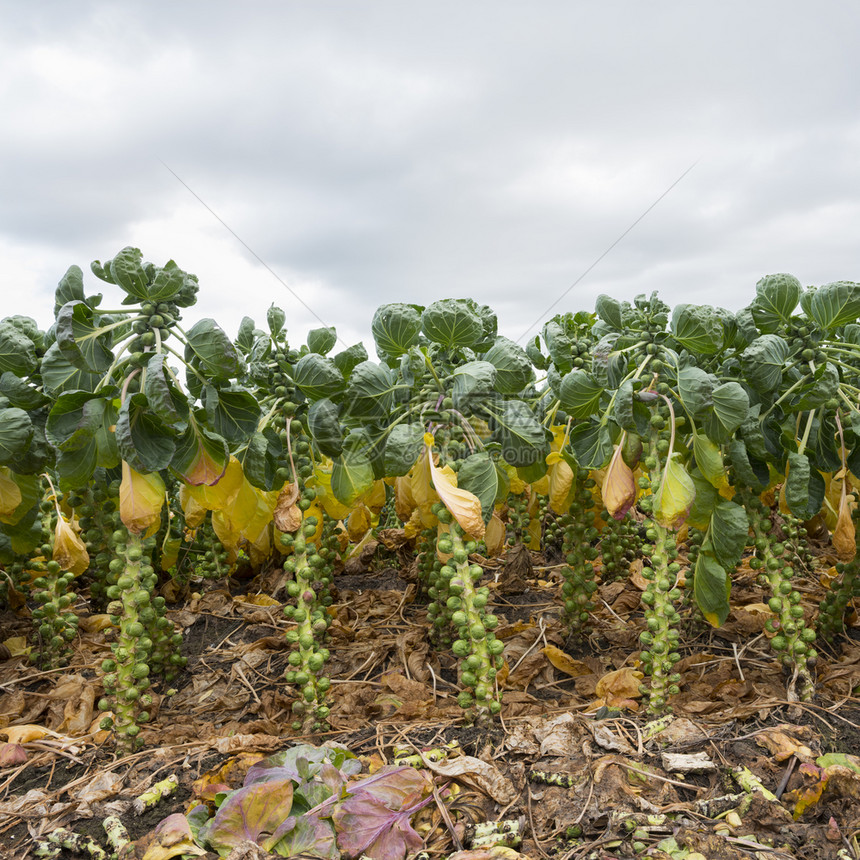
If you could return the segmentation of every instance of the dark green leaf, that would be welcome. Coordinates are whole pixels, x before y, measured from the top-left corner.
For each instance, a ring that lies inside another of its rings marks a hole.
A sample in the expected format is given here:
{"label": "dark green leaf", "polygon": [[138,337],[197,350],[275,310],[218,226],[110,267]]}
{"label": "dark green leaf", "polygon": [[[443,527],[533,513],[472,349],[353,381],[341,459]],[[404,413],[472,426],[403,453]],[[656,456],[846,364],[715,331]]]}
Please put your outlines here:
{"label": "dark green leaf", "polygon": [[283,329],[286,321],[286,315],[284,311],[273,303],[269,308],[267,312],[267,323],[271,334],[273,338],[277,338]]}
{"label": "dark green leaf", "polygon": [[71,265],[57,286],[55,293],[55,297],[54,316],[56,317],[61,307],[68,302],[76,300],[83,301],[85,297],[82,270],[76,265]]}
{"label": "dark green leaf", "polygon": [[482,320],[478,313],[470,307],[466,301],[454,299],[444,299],[432,303],[422,312],[421,325],[426,336],[432,341],[449,349],[460,348],[472,348],[482,340],[484,328]]}
{"label": "dark green leaf", "polygon": [[314,353],[309,353],[301,358],[295,366],[293,373],[293,378],[297,387],[310,399],[317,399],[334,396],[342,392],[346,388],[343,376],[333,360]]}
{"label": "dark green leaf", "polygon": [[782,375],[786,360],[791,352],[788,345],[782,338],[774,334],[764,334],[751,343],[742,353],[741,362],[745,378],[751,387],[756,391],[762,394],[767,394],[778,388],[782,380]]}
{"label": "dark green leaf", "polygon": [[323,398],[312,403],[308,412],[308,428],[315,443],[322,454],[329,457],[336,457],[342,452],[343,448],[344,437],[339,418],[340,407],[328,398]]}
{"label": "dark green leaf", "polygon": [[767,485],[769,478],[767,467],[761,468],[756,468],[756,461],[751,459],[743,440],[734,437],[728,444],[728,450],[731,462],[735,471],[736,481],[758,493],[763,491]]}
{"label": "dark green leaf", "polygon": [[749,530],[749,523],[746,511],[742,506],[719,497],[712,515],[708,536],[713,547],[714,556],[725,570],[733,570],[737,565],[742,557],[748,540]]}
{"label": "dark green leaf", "polygon": [[518,393],[534,381],[534,372],[528,356],[520,346],[507,338],[499,336],[495,340],[491,348],[484,354],[483,359],[493,365],[496,369],[496,388],[500,393],[510,395]]}
{"label": "dark green leaf", "polygon": [[24,453],[30,444],[34,431],[33,424],[27,412],[15,407],[8,407],[0,410],[0,465],[8,464],[16,457]]}
{"label": "dark green leaf", "polygon": [[787,457],[788,473],[785,484],[785,499],[790,511],[796,516],[803,520],[809,520],[821,510],[824,497],[824,482],[819,472],[813,468],[807,456],[789,451]]}
{"label": "dark green leaf", "polygon": [[718,379],[713,375],[706,372],[695,366],[687,366],[680,369],[678,373],[678,390],[681,401],[685,409],[690,416],[695,417],[711,408],[713,392],[718,383]]}
{"label": "dark green leaf", "polygon": [[647,406],[634,397],[633,380],[625,380],[617,389],[615,399],[613,417],[615,421],[622,429],[643,437],[648,437],[650,429],[650,411]]}
{"label": "dark green leaf", "polygon": [[252,350],[258,336],[256,327],[253,319],[244,315],[240,324],[236,340],[236,345],[246,357]]}
{"label": "dark green leaf", "polygon": [[214,431],[231,443],[243,442],[256,430],[260,414],[259,402],[250,392],[240,389],[217,389],[213,386],[205,385],[203,400],[208,420]]}
{"label": "dark green leaf", "polygon": [[50,411],[46,424],[46,438],[54,447],[61,451],[73,451],[92,443],[102,423],[106,404],[105,400],[97,395],[82,391],[71,391],[60,394],[56,399]]}
{"label": "dark green leaf", "polygon": [[575,418],[586,418],[597,414],[600,410],[600,400],[606,389],[597,382],[591,374],[583,370],[576,369],[564,376],[561,382],[559,393],[559,397],[563,409]]}
{"label": "dark green leaf", "polygon": [[55,464],[55,468],[59,478],[59,487],[63,492],[73,491],[85,487],[89,484],[98,465],[98,445],[92,437],[84,444],[74,450],[60,451]]}
{"label": "dark green leaf", "polygon": [[715,627],[721,626],[725,621],[730,611],[729,597],[731,586],[731,581],[725,570],[707,549],[704,545],[697,559],[694,576],[694,593],[696,602],[706,619]]}
{"label": "dark green leaf", "polygon": [[338,353],[333,358],[335,365],[340,371],[347,383],[354,368],[361,363],[368,360],[368,355],[363,343],[357,343]]}
{"label": "dark green leaf", "polygon": [[563,374],[569,372],[572,368],[572,351],[573,343],[563,327],[554,319],[545,324],[542,330],[542,334],[551,358],[559,373]]}
{"label": "dark green leaf", "polygon": [[397,379],[394,373],[386,367],[370,361],[366,361],[357,365],[353,370],[348,383],[344,400],[348,413],[351,417],[373,420],[380,424],[387,419],[393,405]]}
{"label": "dark green leaf", "polygon": [[713,441],[719,444],[726,443],[746,419],[749,411],[749,398],[746,391],[739,383],[731,381],[715,387],[711,393],[711,410],[705,414],[703,425],[706,435]]}
{"label": "dark green leaf", "polygon": [[525,350],[528,357],[534,366],[540,370],[546,370],[548,366],[548,362],[546,358],[541,352],[540,347],[539,337],[535,337],[526,344]]}
{"label": "dark green leaf", "polygon": [[723,326],[719,316],[715,310],[709,306],[698,306],[682,304],[675,307],[672,318],[671,330],[676,341],[694,355],[713,355],[721,349],[723,340]]}
{"label": "dark green leaf", "polygon": [[611,437],[608,429],[603,423],[579,423],[572,428],[570,436],[570,444],[579,467],[592,470],[603,468],[609,461],[613,452],[613,447]]}
{"label": "dark green leaf", "polygon": [[493,403],[487,408],[495,434],[495,441],[500,443],[502,456],[508,464],[518,467],[523,467],[541,464],[545,470],[545,460],[550,451],[550,446],[544,429],[525,402],[508,400]]}
{"label": "dark green leaf", "polygon": [[48,404],[51,400],[11,372],[7,371],[0,374],[0,395],[8,398],[10,405],[18,407],[27,411],[37,409]]}
{"label": "dark green leaf", "polygon": [[860,284],[849,281],[839,281],[821,286],[811,297],[809,315],[817,324],[820,328],[829,331],[837,327],[850,323],[855,323],[860,315]]}
{"label": "dark green leaf", "polygon": [[150,359],[147,364],[144,389],[150,408],[163,421],[168,424],[178,424],[187,420],[189,411],[188,401],[173,379],[167,372],[164,354],[156,353]]}
{"label": "dark green leaf", "polygon": [[18,377],[24,377],[34,373],[38,365],[35,345],[32,340],[28,337],[15,326],[5,321],[0,324],[0,372],[9,372]]}
{"label": "dark green leaf", "polygon": [[115,430],[117,445],[121,458],[129,463],[132,468],[141,473],[148,473],[162,470],[170,464],[176,449],[173,430],[167,426],[153,413],[149,410],[145,395],[140,393],[126,398],[120,409]]}
{"label": "dark green leaf", "polygon": [[198,321],[187,333],[187,341],[185,349],[185,360],[198,363],[209,378],[226,380],[239,376],[243,370],[242,362],[231,340],[215,321],[209,318]]}
{"label": "dark green leaf", "polygon": [[756,298],[750,308],[755,322],[762,331],[769,332],[775,331],[781,323],[787,323],[797,306],[802,290],[802,285],[793,275],[781,273],[767,276],[761,279],[756,285]]}
{"label": "dark green leaf", "polygon": [[335,327],[325,327],[310,330],[307,337],[307,343],[309,350],[313,353],[324,355],[328,354],[338,341]]}
{"label": "dark green leaf", "polygon": [[185,272],[179,268],[173,260],[169,260],[163,267],[156,268],[154,277],[146,288],[146,298],[155,303],[173,300],[182,292],[186,285],[187,276]]}
{"label": "dark green leaf", "polygon": [[421,308],[415,305],[400,303],[391,303],[380,306],[376,311],[372,320],[371,329],[378,351],[386,356],[399,357],[419,342],[421,327]]}
{"label": "dark green leaf", "polygon": [[497,377],[497,369],[488,361],[472,361],[461,365],[454,370],[454,381],[452,389],[452,397],[455,409],[465,413],[474,412],[489,398],[495,394],[495,385]]}
{"label": "dark green leaf", "polygon": [[384,454],[384,466],[385,474],[390,477],[397,477],[406,475],[415,463],[422,452],[424,443],[424,427],[419,423],[395,425],[388,434]]}
{"label": "dark green leaf", "polygon": [[129,295],[140,301],[148,300],[148,293],[147,289],[148,279],[142,261],[142,253],[138,248],[126,247],[117,254],[109,264],[112,281],[118,285]]}
{"label": "dark green leaf", "polygon": [[276,478],[276,472],[279,466],[279,461],[283,448],[280,440],[275,432],[255,432],[248,441],[247,446],[238,456],[245,476],[252,485],[265,491],[270,491],[275,488]]}
{"label": "dark green leaf", "polygon": [[606,295],[602,294],[597,297],[595,305],[595,309],[599,317],[615,330],[623,330],[623,320],[621,306],[618,301]]}
{"label": "dark green leaf", "polygon": [[806,411],[817,408],[836,396],[840,383],[839,371],[836,366],[830,363],[822,363],[816,368],[811,380],[799,389],[797,396],[792,399],[790,406],[786,406],[786,411]]}
{"label": "dark green leaf", "polygon": [[477,496],[481,503],[484,522],[487,523],[492,516],[498,487],[498,476],[496,467],[494,462],[486,452],[481,452],[470,455],[462,462],[457,474],[457,483],[459,487],[468,491]]}
{"label": "dark green leaf", "polygon": [[351,506],[361,494],[370,489],[374,481],[374,472],[371,461],[365,451],[367,447],[366,437],[362,434],[350,434],[345,444],[342,454],[333,460],[331,487],[335,498],[344,505]]}

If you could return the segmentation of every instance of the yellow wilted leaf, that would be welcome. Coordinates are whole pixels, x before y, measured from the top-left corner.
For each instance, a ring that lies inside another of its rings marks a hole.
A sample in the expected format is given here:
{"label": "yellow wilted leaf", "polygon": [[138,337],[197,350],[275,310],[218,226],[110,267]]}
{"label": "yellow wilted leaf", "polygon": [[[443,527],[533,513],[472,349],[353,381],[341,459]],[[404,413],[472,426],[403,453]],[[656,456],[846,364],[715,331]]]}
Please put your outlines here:
{"label": "yellow wilted leaf", "polygon": [[213,485],[186,485],[188,494],[205,510],[219,510],[228,506],[239,492],[246,481],[241,465],[235,457],[231,456],[224,475]]}
{"label": "yellow wilted leaf", "polygon": [[728,484],[722,456],[719,446],[704,434],[693,432],[693,447],[696,463],[706,480],[718,490],[725,488]]}
{"label": "yellow wilted leaf", "polygon": [[6,734],[9,743],[18,744],[22,744],[41,739],[45,737],[62,738],[65,737],[44,727],[32,724],[9,726],[0,729],[0,734]]}
{"label": "yellow wilted leaf", "polygon": [[486,527],[484,539],[489,557],[494,557],[500,554],[503,549],[505,544],[506,532],[505,527],[497,513],[494,512]]}
{"label": "yellow wilted leaf", "polygon": [[346,523],[347,531],[351,540],[355,542],[360,541],[371,527],[371,516],[370,511],[366,506],[362,505],[353,510]]}
{"label": "yellow wilted leaf", "polygon": [[658,523],[665,528],[675,529],[687,518],[691,506],[695,498],[695,486],[692,480],[681,463],[679,454],[674,454],[667,462],[662,482],[654,498],[654,516]]}
{"label": "yellow wilted leaf", "polygon": [[27,640],[25,636],[9,637],[1,643],[8,649],[10,656],[14,657],[19,656],[23,656],[27,654],[31,651],[31,647],[27,645]]}
{"label": "yellow wilted leaf", "polygon": [[640,683],[644,677],[642,672],[628,667],[623,668],[609,672],[599,679],[595,689],[596,695],[604,700],[608,706],[612,706],[613,702],[619,702],[623,700],[639,698],[641,694],[639,688]]}
{"label": "yellow wilted leaf", "polygon": [[72,573],[77,576],[86,571],[89,566],[90,560],[85,544],[72,528],[63,516],[59,516],[55,527],[53,553],[53,560],[59,563],[62,569]]}
{"label": "yellow wilted leaf", "polygon": [[477,496],[466,490],[456,487],[450,477],[437,467],[432,460],[432,450],[427,446],[425,457],[433,485],[443,503],[467,534],[477,539],[483,538],[485,531],[485,525],[483,521],[481,503]]}
{"label": "yellow wilted leaf", "polygon": [[127,462],[122,461],[122,478],[119,497],[120,505],[120,516],[123,523],[130,532],[139,534],[159,525],[161,521],[161,510],[165,497],[165,485],[158,473],[142,474],[131,468]]}
{"label": "yellow wilted leaf", "polygon": [[182,542],[181,538],[173,538],[166,536],[162,544],[161,559],[161,570],[167,571],[176,564],[181,546]]}
{"label": "yellow wilted leaf", "polygon": [[549,495],[549,476],[546,474],[537,481],[531,483],[531,486],[533,495]]}
{"label": "yellow wilted leaf", "polygon": [[856,555],[856,532],[848,497],[843,484],[843,488],[836,527],[832,535],[832,544],[837,554],[842,561],[850,561]]}
{"label": "yellow wilted leaf", "polygon": [[396,477],[394,481],[395,505],[395,511],[398,517],[403,521],[409,521],[416,506],[415,500],[412,495],[411,484],[411,480],[409,476]]}
{"label": "yellow wilted leaf", "polygon": [[527,532],[527,547],[535,552],[539,552],[541,548],[542,530],[542,524],[540,518],[533,516],[530,520]]}
{"label": "yellow wilted leaf", "polygon": [[385,483],[382,479],[374,481],[374,482],[369,490],[362,494],[357,501],[367,506],[374,513],[378,514],[382,509],[386,502],[386,494]]}
{"label": "yellow wilted leaf", "polygon": [[611,516],[616,519],[622,519],[635,501],[636,495],[636,487],[633,471],[624,460],[622,454],[623,446],[619,443],[616,447],[609,465],[605,472],[601,490],[603,505]]}
{"label": "yellow wilted leaf", "polygon": [[279,601],[266,594],[258,594],[254,595],[244,595],[234,598],[238,602],[264,607],[280,605]]}
{"label": "yellow wilted leaf", "polygon": [[549,503],[552,510],[556,513],[562,515],[566,513],[568,507],[567,500],[573,483],[574,475],[570,465],[563,459],[559,458],[557,462],[551,466],[549,474]]}
{"label": "yellow wilted leaf", "polygon": [[418,536],[424,528],[420,511],[416,508],[412,513],[410,517],[404,525],[404,536],[408,539],[412,539]]}
{"label": "yellow wilted leaf", "polygon": [[9,517],[21,503],[22,499],[22,494],[20,488],[11,476],[11,470],[5,466],[0,468],[0,516]]}
{"label": "yellow wilted leaf", "polygon": [[351,507],[342,504],[334,495],[331,489],[331,482],[332,474],[330,469],[323,469],[318,466],[314,473],[315,487],[317,498],[322,505],[329,517],[336,520],[345,520],[351,511]]}
{"label": "yellow wilted leaf", "polygon": [[594,673],[584,662],[572,658],[567,654],[556,646],[550,644],[542,649],[544,654],[552,665],[557,669],[572,677],[578,677]]}
{"label": "yellow wilted leaf", "polygon": [[298,483],[287,483],[279,494],[273,516],[274,525],[280,532],[293,533],[298,529],[302,520],[302,513],[298,507],[299,489]]}
{"label": "yellow wilted leaf", "polygon": [[194,529],[202,523],[206,516],[207,510],[199,504],[189,491],[190,487],[188,485],[182,484],[179,491],[179,501],[182,508],[186,524],[189,528]]}

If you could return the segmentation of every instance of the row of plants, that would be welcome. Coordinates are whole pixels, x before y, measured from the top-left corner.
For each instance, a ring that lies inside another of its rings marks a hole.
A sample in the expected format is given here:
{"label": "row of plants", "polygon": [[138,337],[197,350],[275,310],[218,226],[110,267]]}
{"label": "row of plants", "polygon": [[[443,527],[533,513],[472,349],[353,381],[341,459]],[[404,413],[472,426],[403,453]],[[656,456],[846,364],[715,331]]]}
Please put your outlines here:
{"label": "row of plants", "polygon": [[[104,724],[125,748],[134,748],[159,696],[184,668],[180,636],[165,614],[164,583],[225,577],[240,568],[282,567],[285,575],[294,729],[321,730],[330,714],[327,640],[334,575],[346,557],[382,527],[398,526],[415,549],[433,642],[458,658],[462,705],[469,718],[488,723],[500,709],[499,674],[506,666],[481,562],[518,543],[562,558],[561,598],[572,632],[587,632],[598,582],[630,575],[631,562],[642,558],[644,627],[639,658],[649,710],[662,713],[678,690],[683,618],[694,617],[719,628],[729,615],[732,576],[745,556],[769,595],[768,637],[787,674],[790,698],[812,697],[818,640],[840,636],[858,584],[853,489],[860,459],[860,285],[845,281],[807,289],[789,274],[763,278],[749,306],[736,313],[710,306],[678,305],[672,310],[655,295],[626,303],[601,295],[594,311],[556,315],[524,348],[498,333],[495,313],[470,299],[382,305],[371,319],[377,361],[359,344],[340,350],[334,328],[313,329],[300,347],[287,341],[286,313],[272,306],[263,330],[245,317],[234,340],[211,318],[183,328],[181,314],[197,301],[198,280],[175,265],[145,263],[138,249],[125,248],[110,261],[91,265],[120,306],[104,310],[102,294],[86,295],[82,270],[72,266],[56,288],[54,325],[44,332],[28,317],[12,316],[0,324],[0,598],[10,607],[31,606],[35,659],[48,668],[67,664],[87,604],[105,611],[114,627],[112,656],[102,664]],[[795,580],[809,569],[808,530],[825,525],[844,564],[816,618],[805,612]]]}

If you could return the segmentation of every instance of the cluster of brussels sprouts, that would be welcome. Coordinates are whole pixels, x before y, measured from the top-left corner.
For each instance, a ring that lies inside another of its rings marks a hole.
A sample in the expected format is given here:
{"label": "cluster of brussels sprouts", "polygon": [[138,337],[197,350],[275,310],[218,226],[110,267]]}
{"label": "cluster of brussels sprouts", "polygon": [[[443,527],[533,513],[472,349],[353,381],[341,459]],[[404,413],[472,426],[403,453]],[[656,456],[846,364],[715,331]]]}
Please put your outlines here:
{"label": "cluster of brussels sprouts", "polygon": [[565,613],[572,630],[583,630],[587,625],[594,606],[592,599],[597,589],[594,566],[598,551],[592,542],[599,536],[595,524],[592,490],[595,485],[587,470],[579,469],[575,477],[572,500],[567,513],[560,518],[563,533],[562,550],[566,564],[562,571],[564,582],[562,589]]}
{"label": "cluster of brussels sprouts", "polygon": [[528,495],[510,493],[506,501],[507,509],[507,517],[506,528],[508,545],[512,546],[528,542],[528,531],[531,520],[528,510],[529,500]]}
{"label": "cluster of brussels sprouts", "polygon": [[177,561],[175,577],[181,581],[185,581],[190,578],[198,578],[214,580],[223,579],[229,575],[231,568],[227,552],[216,536],[211,521],[211,513],[207,513],[206,517],[194,531],[192,541]]}
{"label": "cluster of brussels sprouts", "polygon": [[119,493],[119,482],[115,481],[108,484],[103,470],[97,470],[93,485],[77,492],[69,494],[66,501],[74,511],[80,526],[81,534],[92,562],[91,568],[90,597],[99,606],[105,606],[108,584],[106,577],[111,556],[108,538],[120,524],[116,500]]}
{"label": "cluster of brussels sprouts", "polygon": [[[331,593],[333,570],[337,550],[336,523],[323,512],[321,524],[316,516],[303,516],[302,524],[295,535],[285,535],[281,542],[293,552],[284,562],[284,569],[294,576],[287,586],[287,593],[296,602],[284,608],[285,617],[296,625],[287,631],[286,637],[293,649],[288,658],[289,666],[284,679],[299,688],[300,696],[292,705],[294,720],[292,727],[295,731],[319,731],[326,728],[330,709],[325,702],[332,681],[321,673],[330,655],[324,644],[330,620],[328,609],[333,600]],[[315,490],[305,487],[297,503],[303,512],[308,510],[315,498]]]}
{"label": "cluster of brussels sprouts", "polygon": [[164,342],[170,335],[171,330],[180,319],[179,306],[173,301],[159,302],[145,301],[140,304],[140,318],[132,322],[132,330],[136,336],[128,345],[131,366],[142,366],[148,360],[158,344]]}
{"label": "cluster of brussels sprouts", "polygon": [[[817,661],[817,652],[813,646],[816,638],[815,629],[806,625],[800,592],[793,586],[794,569],[787,559],[789,548],[774,536],[770,512],[758,497],[746,493],[744,501],[753,531],[755,555],[750,561],[750,568],[759,572],[757,578],[759,584],[771,591],[768,607],[774,615],[766,621],[766,630],[772,634],[770,641],[771,647],[785,668],[793,672],[800,682],[800,698],[804,701],[811,699],[814,689],[811,671]],[[795,686],[793,681],[789,689],[791,695]]]}
{"label": "cluster of brussels sprouts", "polygon": [[469,555],[476,551],[477,543],[467,539],[462,529],[442,503],[432,508],[441,525],[437,535],[436,548],[440,556],[449,560],[441,566],[439,577],[447,582],[448,593],[447,608],[451,611],[450,622],[457,636],[452,645],[453,654],[460,659],[460,681],[465,690],[458,696],[458,702],[463,709],[471,712],[478,724],[486,724],[501,708],[495,681],[497,672],[503,665],[503,643],[492,633],[498,625],[498,617],[485,611],[489,596],[489,588],[477,586],[483,574],[482,566],[469,563]]}
{"label": "cluster of brussels sprouts", "polygon": [[[641,686],[639,691],[648,696],[648,711],[659,715],[669,710],[668,698],[679,693],[680,675],[674,671],[674,666],[681,659],[677,649],[680,638],[679,624],[681,619],[678,607],[682,599],[682,592],[678,583],[681,566],[677,561],[678,554],[676,533],[662,526],[654,517],[654,495],[644,495],[638,503],[645,516],[645,541],[642,546],[642,554],[648,563],[642,568],[642,576],[648,583],[641,596],[644,612],[646,628],[639,636],[643,647],[640,656],[642,669],[650,679],[650,684]],[[645,470],[638,480],[641,490],[656,492],[662,477],[661,461],[670,454],[666,419],[658,406],[651,416],[651,435],[649,452],[642,462]]]}
{"label": "cluster of brussels sprouts", "polygon": [[442,574],[443,562],[439,559],[436,549],[437,527],[422,530],[419,540],[418,564],[419,578],[429,600],[427,619],[431,626],[431,639],[437,648],[447,648],[453,643],[451,617],[453,613],[448,603],[451,593],[449,587],[450,578],[445,578]]}
{"label": "cluster of brussels sprouts", "polygon": [[49,536],[53,530],[50,526],[53,504],[47,500],[42,502],[44,542],[40,548],[41,559],[33,559],[29,567],[40,574],[33,581],[32,597],[38,605],[33,611],[32,615],[36,630],[38,647],[31,652],[30,659],[44,669],[57,668],[67,666],[71,655],[70,643],[77,637],[79,619],[72,609],[78,595],[71,589],[75,578],[71,572],[64,571],[59,562],[52,559],[53,547]]}
{"label": "cluster of brussels sprouts", "polygon": [[601,560],[601,579],[603,583],[628,578],[631,563],[640,556],[642,541],[637,524],[630,516],[617,520],[612,517],[604,510],[599,514],[604,523],[599,544]]}
{"label": "cluster of brussels sprouts", "polygon": [[114,557],[109,566],[107,596],[110,601],[107,608],[113,625],[117,628],[117,637],[112,645],[113,657],[102,662],[104,696],[99,703],[99,710],[113,713],[102,720],[101,728],[114,730],[118,746],[125,750],[133,750],[140,745],[140,726],[148,721],[154,700],[151,690],[151,676],[159,676],[171,681],[188,662],[178,652],[182,637],[164,615],[165,598],[153,596],[157,578],[149,557],[155,542],[121,528],[112,534]]}
{"label": "cluster of brussels sprouts", "polygon": [[860,597],[860,557],[856,556],[849,563],[838,562],[835,566],[839,578],[832,582],[820,606],[817,621],[817,632],[827,642],[832,644],[837,637],[845,632],[845,620],[847,612],[854,599]]}

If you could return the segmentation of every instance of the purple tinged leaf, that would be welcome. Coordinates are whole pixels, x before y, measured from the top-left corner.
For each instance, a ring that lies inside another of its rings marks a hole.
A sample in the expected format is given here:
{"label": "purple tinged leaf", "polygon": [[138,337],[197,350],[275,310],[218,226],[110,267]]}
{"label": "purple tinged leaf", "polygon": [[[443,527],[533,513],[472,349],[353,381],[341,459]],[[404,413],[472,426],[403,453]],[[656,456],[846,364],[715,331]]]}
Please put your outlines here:
{"label": "purple tinged leaf", "polygon": [[290,857],[299,854],[333,860],[340,860],[340,851],[336,843],[334,830],[330,822],[320,820],[315,816],[301,815],[303,816],[290,816],[276,832],[275,837],[283,834],[270,850],[279,856]]}
{"label": "purple tinged leaf", "polygon": [[364,854],[373,860],[403,860],[407,853],[415,853],[423,846],[423,840],[411,826],[409,819],[432,798],[421,801],[413,794],[409,799],[413,801],[397,811],[389,808],[385,803],[368,793],[361,791],[341,802],[334,811],[333,818],[338,835],[337,842],[339,849],[349,857],[357,857]]}
{"label": "purple tinged leaf", "polygon": [[310,765],[309,772],[311,776],[317,774],[324,762],[329,762],[334,766],[340,768],[345,776],[357,774],[362,766],[353,754],[344,748],[336,747],[317,747],[307,744],[300,744],[266,758],[256,763],[249,769],[244,782],[245,787],[255,783],[288,778],[298,783],[302,781],[298,763],[302,758]]}
{"label": "purple tinged leaf", "polygon": [[289,816],[293,800],[293,782],[289,779],[249,785],[231,793],[223,803],[212,820],[202,827],[199,836],[223,856],[229,853],[230,849],[243,841],[249,840],[255,842],[268,851],[284,834],[273,837]]}

